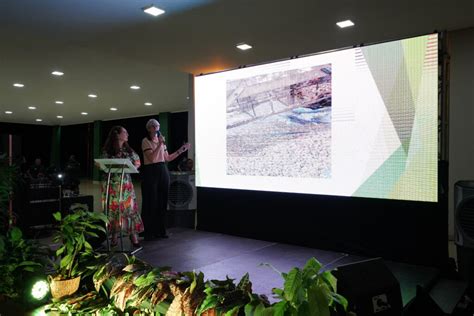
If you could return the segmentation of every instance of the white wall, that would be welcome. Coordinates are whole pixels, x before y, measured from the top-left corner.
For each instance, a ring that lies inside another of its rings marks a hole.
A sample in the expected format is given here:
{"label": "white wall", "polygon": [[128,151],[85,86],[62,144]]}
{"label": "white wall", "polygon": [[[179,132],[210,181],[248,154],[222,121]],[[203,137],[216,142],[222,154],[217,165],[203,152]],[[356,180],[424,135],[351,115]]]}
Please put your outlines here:
{"label": "white wall", "polygon": [[449,131],[449,235],[451,239],[454,234],[454,199],[453,194],[455,181],[464,180],[474,180],[474,28],[470,28],[449,33],[450,44],[451,65],[450,84],[450,108]]}

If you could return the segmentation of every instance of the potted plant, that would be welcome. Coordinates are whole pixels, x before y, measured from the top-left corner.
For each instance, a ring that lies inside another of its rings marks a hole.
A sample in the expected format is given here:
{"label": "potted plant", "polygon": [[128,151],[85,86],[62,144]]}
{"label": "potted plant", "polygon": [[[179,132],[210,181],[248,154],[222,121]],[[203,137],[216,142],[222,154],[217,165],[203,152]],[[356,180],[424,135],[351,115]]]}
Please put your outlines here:
{"label": "potted plant", "polygon": [[86,205],[78,204],[71,208],[73,212],[63,218],[60,212],[53,214],[54,218],[59,222],[58,229],[53,239],[54,242],[58,242],[62,245],[56,251],[57,262],[56,267],[56,276],[50,276],[51,295],[55,298],[60,298],[75,293],[79,287],[81,276],[88,271],[88,266],[91,266],[96,257],[93,248],[86,238],[91,238],[98,237],[98,232],[105,232],[105,224],[107,220],[106,216],[101,213],[88,211]]}
{"label": "potted plant", "polygon": [[337,293],[337,281],[330,270],[325,270],[321,263],[314,258],[310,258],[303,269],[297,268],[293,268],[287,273],[280,272],[270,265],[266,264],[280,274],[284,280],[284,285],[282,289],[274,287],[273,292],[280,301],[273,304],[269,307],[265,307],[263,303],[256,300],[251,302],[245,306],[246,315],[297,315],[320,316],[329,316],[336,312],[338,307],[347,310],[348,302],[344,297]]}

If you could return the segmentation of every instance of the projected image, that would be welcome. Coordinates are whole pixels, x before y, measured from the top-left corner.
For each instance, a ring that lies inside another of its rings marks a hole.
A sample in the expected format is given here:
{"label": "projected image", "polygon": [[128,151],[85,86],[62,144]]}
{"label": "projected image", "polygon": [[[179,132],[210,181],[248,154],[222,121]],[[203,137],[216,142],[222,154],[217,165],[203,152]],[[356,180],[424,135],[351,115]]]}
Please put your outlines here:
{"label": "projected image", "polygon": [[318,54],[195,77],[196,186],[222,188],[310,194],[436,202],[438,197],[438,34],[431,34],[412,38]]}
{"label": "projected image", "polygon": [[301,69],[290,70],[251,77],[239,80],[227,80],[227,126],[226,133],[227,155],[227,175],[292,177],[309,178],[329,178],[331,174],[331,108],[332,94],[331,83],[332,73],[330,63]]}

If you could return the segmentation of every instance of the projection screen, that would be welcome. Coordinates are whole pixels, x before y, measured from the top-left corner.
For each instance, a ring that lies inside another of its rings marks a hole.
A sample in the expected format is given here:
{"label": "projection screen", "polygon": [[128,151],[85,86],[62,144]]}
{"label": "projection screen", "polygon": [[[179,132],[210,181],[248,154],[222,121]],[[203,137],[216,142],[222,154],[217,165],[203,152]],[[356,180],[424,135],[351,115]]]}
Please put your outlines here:
{"label": "projection screen", "polygon": [[413,38],[309,56],[195,77],[195,121],[196,185],[205,187],[392,199],[437,202],[438,93],[438,34],[431,34]]}

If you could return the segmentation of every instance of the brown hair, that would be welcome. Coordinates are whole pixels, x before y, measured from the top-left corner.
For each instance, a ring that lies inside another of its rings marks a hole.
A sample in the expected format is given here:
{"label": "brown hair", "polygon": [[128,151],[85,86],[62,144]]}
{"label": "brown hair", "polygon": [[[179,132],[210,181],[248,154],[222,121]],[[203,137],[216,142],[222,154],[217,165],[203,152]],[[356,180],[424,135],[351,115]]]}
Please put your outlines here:
{"label": "brown hair", "polygon": [[[111,157],[115,156],[120,152],[119,141],[119,135],[122,131],[124,128],[121,126],[114,126],[110,130],[102,150],[109,156]],[[126,152],[130,153],[134,152],[128,144],[128,142],[124,142],[123,144],[123,148],[124,148]]]}

